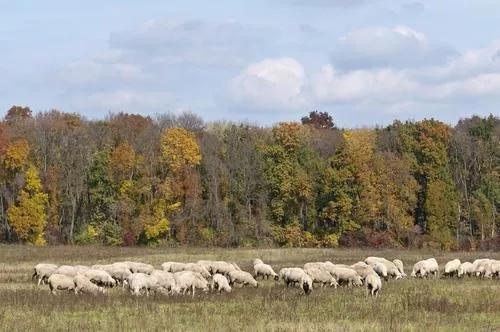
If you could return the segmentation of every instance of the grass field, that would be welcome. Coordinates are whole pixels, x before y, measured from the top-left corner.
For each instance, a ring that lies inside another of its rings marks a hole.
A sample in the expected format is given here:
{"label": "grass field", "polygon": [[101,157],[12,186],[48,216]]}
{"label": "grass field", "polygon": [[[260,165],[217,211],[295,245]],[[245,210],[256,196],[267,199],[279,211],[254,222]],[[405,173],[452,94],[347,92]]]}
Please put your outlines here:
{"label": "grass field", "polygon": [[271,281],[265,281],[257,288],[238,288],[228,295],[199,294],[193,299],[189,296],[166,296],[134,297],[121,288],[112,289],[104,296],[95,297],[65,293],[51,297],[47,286],[38,287],[31,281],[32,267],[38,262],[52,262],[58,264],[92,264],[128,260],[147,262],[158,266],[165,261],[195,261],[201,259],[215,259],[236,261],[243,270],[251,271],[251,259],[259,257],[277,269],[287,266],[301,266],[304,262],[329,260],[335,263],[354,263],[370,255],[383,256],[390,259],[399,258],[403,260],[408,276],[414,262],[423,258],[436,257],[440,265],[455,257],[471,261],[479,257],[500,258],[500,253],[447,253],[424,251],[317,249],[261,249],[149,248],[72,247],[39,247],[0,245],[0,329],[4,331],[97,331],[162,330],[227,331],[308,331],[313,330],[352,331],[495,331],[500,330],[500,280],[481,280],[477,278],[426,280],[408,278],[404,280],[384,282],[379,298],[374,300],[366,296],[365,288],[318,288],[309,296],[304,296],[299,289],[288,289]]}

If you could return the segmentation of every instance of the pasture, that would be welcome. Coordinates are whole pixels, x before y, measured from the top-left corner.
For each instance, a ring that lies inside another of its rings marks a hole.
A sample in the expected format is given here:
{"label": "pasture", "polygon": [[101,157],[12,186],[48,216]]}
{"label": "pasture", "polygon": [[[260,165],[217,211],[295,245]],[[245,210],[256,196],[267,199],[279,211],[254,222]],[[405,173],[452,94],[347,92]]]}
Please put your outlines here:
{"label": "pasture", "polygon": [[89,265],[124,260],[131,260],[150,263],[158,267],[165,261],[189,262],[204,259],[236,261],[244,271],[252,271],[252,259],[259,258],[272,265],[276,271],[285,266],[302,266],[307,262],[330,260],[335,263],[352,264],[371,255],[400,259],[404,262],[406,274],[410,275],[413,263],[424,258],[435,257],[443,270],[445,262],[454,258],[471,261],[480,257],[500,259],[500,253],[462,252],[447,253],[428,251],[341,249],[250,249],[164,248],[128,248],[80,246],[50,246],[42,248],[16,245],[0,245],[0,329],[4,331],[64,331],[68,330],[107,331],[165,330],[200,331],[314,331],[318,330],[341,331],[469,331],[473,330],[488,331],[500,330],[500,281],[466,277],[462,279],[433,279],[427,280],[408,278],[401,280],[384,282],[378,299],[367,297],[365,288],[316,288],[308,297],[298,288],[287,288],[270,280],[259,283],[259,288],[235,288],[231,294],[197,293],[195,297],[154,295],[136,297],[120,287],[110,289],[106,295],[96,297],[63,292],[56,296],[51,296],[47,285],[37,286],[31,279],[33,265],[42,262]]}

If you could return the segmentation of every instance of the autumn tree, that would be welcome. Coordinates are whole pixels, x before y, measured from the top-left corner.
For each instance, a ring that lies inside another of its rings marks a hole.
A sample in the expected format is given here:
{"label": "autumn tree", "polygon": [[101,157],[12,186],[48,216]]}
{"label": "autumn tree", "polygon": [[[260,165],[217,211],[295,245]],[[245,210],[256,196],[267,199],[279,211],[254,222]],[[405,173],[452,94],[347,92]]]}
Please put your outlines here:
{"label": "autumn tree", "polygon": [[[199,145],[194,134],[185,129],[176,127],[165,129],[161,137],[162,160],[168,168],[168,173],[164,181],[168,183],[169,190],[159,190],[159,200],[167,200],[171,197],[178,202],[167,203],[166,206],[178,207],[182,205],[184,212],[183,221],[177,225],[176,233],[179,239],[183,242],[187,241],[187,223],[193,223],[196,216],[200,195],[199,176],[195,169],[201,162],[201,155]],[[171,195],[165,196],[167,192],[171,192]],[[171,211],[164,211],[166,213]]]}
{"label": "autumn tree", "polygon": [[19,239],[33,244],[40,245],[46,244],[43,236],[47,221],[46,209],[47,199],[47,194],[42,192],[42,186],[38,172],[34,166],[30,165],[24,175],[25,179],[25,184],[20,194],[17,199],[15,204],[10,206],[7,211],[7,215],[10,224],[13,230]]}
{"label": "autumn tree", "polygon": [[29,107],[17,106],[12,106],[7,112],[5,119],[6,123],[10,125],[18,121],[24,120],[32,117],[32,111]]}
{"label": "autumn tree", "polygon": [[317,129],[336,129],[335,124],[331,115],[326,112],[325,112],[311,111],[308,116],[303,117],[301,120],[302,124],[307,125],[311,125],[315,127]]}

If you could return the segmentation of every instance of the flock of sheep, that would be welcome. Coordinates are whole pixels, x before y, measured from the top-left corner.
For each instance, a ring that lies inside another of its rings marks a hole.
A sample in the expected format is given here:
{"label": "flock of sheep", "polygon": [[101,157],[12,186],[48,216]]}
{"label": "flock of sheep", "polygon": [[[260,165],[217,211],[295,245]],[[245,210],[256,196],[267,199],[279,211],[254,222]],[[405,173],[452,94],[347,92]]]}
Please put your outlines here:
{"label": "flock of sheep", "polygon": [[[341,284],[350,287],[364,285],[371,296],[376,297],[382,287],[382,280],[399,279],[406,277],[402,260],[396,259],[392,261],[378,257],[369,257],[352,265],[334,264],[329,261],[323,262],[312,262],[304,264],[303,268],[297,267],[282,268],[277,274],[270,265],[257,258],[253,262],[253,274],[242,270],[235,262],[201,260],[195,263],[167,262],[162,264],[160,269],[155,269],[154,265],[136,262],[118,262],[107,265],[76,266],[64,265],[60,266],[42,263],[35,266],[32,279],[37,279],[38,285],[47,283],[53,295],[59,290],[72,291],[76,294],[85,293],[95,295],[106,292],[106,288],[117,286],[125,287],[134,295],[149,294],[153,292],[169,295],[191,293],[194,298],[196,288],[205,292],[211,291],[230,293],[234,285],[258,287],[257,279],[273,279],[288,286],[300,287],[306,295],[310,293],[314,285],[322,287],[328,286],[335,288]],[[455,259],[446,263],[443,276],[450,277],[477,276],[487,278],[498,277],[500,272],[500,261],[489,259],[478,259],[471,263]],[[418,262],[414,265],[411,276],[420,278],[439,277],[439,267],[436,259],[430,258]]]}

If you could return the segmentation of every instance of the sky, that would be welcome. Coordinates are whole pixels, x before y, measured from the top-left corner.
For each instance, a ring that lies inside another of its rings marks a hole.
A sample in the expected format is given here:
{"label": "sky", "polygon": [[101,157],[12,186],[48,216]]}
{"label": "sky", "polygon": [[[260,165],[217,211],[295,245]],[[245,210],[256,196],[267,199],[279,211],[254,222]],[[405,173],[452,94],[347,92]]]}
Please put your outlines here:
{"label": "sky", "polygon": [[124,112],[151,115],[166,112],[192,111],[208,121],[222,120],[243,121],[267,125],[282,121],[294,121],[313,110],[330,112],[337,124],[346,128],[390,124],[394,119],[415,120],[432,117],[453,124],[461,118],[473,115],[500,115],[500,0],[389,1],[385,0],[226,0],[140,1],[124,0],[108,1],[0,0],[0,117],[13,105],[26,105],[35,111],[59,110],[79,113],[90,119],[103,118],[110,112]]}

